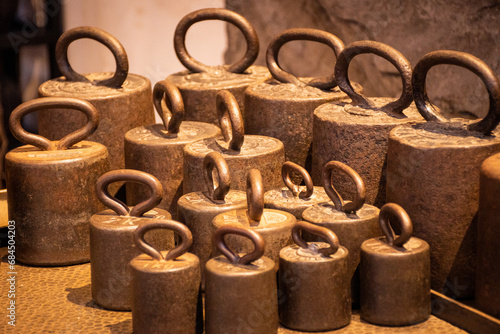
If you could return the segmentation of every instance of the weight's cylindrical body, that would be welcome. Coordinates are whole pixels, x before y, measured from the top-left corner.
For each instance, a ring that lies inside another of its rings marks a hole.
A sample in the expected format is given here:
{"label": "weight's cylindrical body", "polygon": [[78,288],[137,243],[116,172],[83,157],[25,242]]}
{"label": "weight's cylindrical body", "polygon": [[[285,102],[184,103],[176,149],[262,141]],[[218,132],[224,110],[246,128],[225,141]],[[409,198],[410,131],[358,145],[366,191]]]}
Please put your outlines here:
{"label": "weight's cylindrical body", "polygon": [[43,151],[28,144],[9,151],[6,156],[6,181],[8,192],[9,219],[16,221],[16,260],[31,265],[64,265],[88,262],[90,258],[89,223],[91,216],[103,208],[95,193],[95,185],[99,177],[109,170],[108,152],[102,144],[86,141],[82,141],[66,150]]}
{"label": "weight's cylindrical body", "polygon": [[[280,252],[279,287],[279,305],[280,323],[288,328],[303,331],[326,331],[335,329],[348,325],[351,320],[351,297],[350,280],[348,265],[348,252],[346,248],[341,246],[336,253],[326,256],[303,249],[295,244],[284,248]],[[316,245],[320,248],[329,247],[329,244],[317,242]]]}
{"label": "weight's cylindrical body", "polygon": [[361,283],[361,318],[372,323],[388,326],[399,326],[410,325],[424,321],[428,319],[431,311],[430,292],[430,260],[429,245],[424,241],[413,237],[401,247],[397,247],[387,244],[385,236],[365,241],[361,247],[361,261],[360,265]]}
{"label": "weight's cylindrical body", "polygon": [[494,136],[485,136],[480,133],[467,130],[460,123],[429,123],[398,127],[391,131],[389,139],[387,177],[387,201],[397,203],[406,209],[414,224],[414,235],[428,242],[431,250],[431,285],[434,290],[456,298],[469,298],[473,296],[474,290],[476,254],[476,216],[478,208],[480,166],[484,159],[500,150],[500,141],[497,130]]}

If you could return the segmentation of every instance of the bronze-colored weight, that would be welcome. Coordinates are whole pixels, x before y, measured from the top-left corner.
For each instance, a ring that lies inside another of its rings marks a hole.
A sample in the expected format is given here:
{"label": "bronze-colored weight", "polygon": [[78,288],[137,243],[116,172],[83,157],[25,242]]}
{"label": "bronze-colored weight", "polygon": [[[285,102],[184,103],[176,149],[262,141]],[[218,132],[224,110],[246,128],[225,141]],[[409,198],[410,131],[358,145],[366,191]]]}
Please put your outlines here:
{"label": "bronze-colored weight", "polygon": [[[39,98],[22,104],[13,111],[10,117],[10,128],[13,135],[22,142],[28,144],[12,150],[6,154],[6,183],[8,191],[8,218],[16,222],[16,260],[31,265],[45,265],[49,266],[75,264],[89,261],[90,246],[89,241],[89,221],[92,215],[102,209],[93,189],[99,176],[109,170],[108,152],[105,146],[91,141],[83,141],[98,127],[99,117],[97,110],[88,102],[71,98]],[[31,112],[56,108],[63,108],[80,111],[87,117],[87,125],[57,141],[50,141],[44,137],[27,132],[21,125],[21,118]]]}
{"label": "bronze-colored weight", "polygon": [[[205,333],[210,334],[242,333],[263,334],[277,333],[279,324],[276,276],[274,261],[264,256],[266,243],[262,237],[255,230],[233,225],[227,225],[219,228],[214,235],[214,245],[223,255],[210,259],[206,264],[205,318]],[[229,249],[223,237],[232,235],[248,238],[253,244],[251,253],[239,254]]]}
{"label": "bronze-colored weight", "polygon": [[[345,47],[338,57],[335,67],[335,76],[339,86],[351,99],[350,103],[335,102],[321,105],[314,111],[313,132],[313,138],[312,177],[315,184],[321,184],[323,166],[329,161],[333,160],[342,162],[350,166],[360,174],[367,186],[366,203],[381,207],[386,201],[386,161],[389,131],[400,124],[410,124],[423,121],[415,106],[410,105],[412,101],[411,80],[411,64],[400,52],[385,44],[373,41],[357,41]],[[353,89],[348,77],[348,69],[351,61],[356,55],[369,53],[379,56],[387,60],[396,67],[401,76],[403,85],[401,96],[396,100],[385,97],[373,98],[369,99]],[[334,181],[338,190],[347,195],[352,196],[349,190],[349,180],[339,178],[334,175]]]}
{"label": "bronze-colored weight", "polygon": [[[361,260],[360,264],[361,284],[361,305],[360,314],[362,319],[375,324],[387,326],[399,326],[412,325],[427,320],[431,314],[430,281],[430,257],[429,244],[423,240],[411,236],[413,228],[410,218],[404,209],[395,203],[388,203],[380,209],[380,226],[385,236],[366,240],[361,246]],[[397,221],[400,226],[401,234],[396,238],[390,225]]]}
{"label": "bronze-colored weight", "polygon": [[[164,80],[155,84],[153,94],[153,100],[157,111],[163,121],[163,125],[159,124],[142,126],[129,131],[125,135],[125,162],[126,168],[144,171],[153,175],[162,182],[163,190],[163,198],[159,207],[169,211],[173,217],[177,218],[177,202],[182,194],[183,170],[183,146],[200,139],[211,138],[221,135],[220,129],[212,124],[197,122],[183,121],[184,113],[184,104],[179,91],[175,85],[170,82]],[[131,204],[139,203],[150,195],[145,188],[133,183],[127,185],[127,201]]]}
{"label": "bronze-colored weight", "polygon": [[[287,212],[273,209],[264,209],[264,193],[260,171],[256,169],[249,170],[247,178],[247,209],[234,210],[222,213],[216,216],[213,220],[213,230],[229,224],[247,227],[256,231],[263,237],[267,245],[264,255],[275,261],[277,271],[279,264],[279,253],[282,248],[292,244],[291,232],[296,220],[295,216]],[[227,244],[237,252],[248,252],[252,250],[252,243],[247,240],[233,236],[228,236],[226,240]]]}
{"label": "bronze-colored weight", "polygon": [[[360,259],[360,247],[365,240],[382,235],[380,229],[378,222],[379,208],[365,203],[365,186],[363,180],[358,173],[348,166],[338,161],[331,161],[324,166],[323,173],[323,185],[325,190],[332,202],[319,204],[313,206],[305,210],[302,215],[304,220],[319,226],[328,228],[334,232],[342,243],[349,251],[348,271],[348,276],[352,278],[351,284],[352,300],[353,306],[358,307],[359,303],[359,271],[357,271]],[[340,172],[350,178],[355,185],[356,190],[354,200],[352,201],[344,201],[333,185],[332,178],[332,174]],[[310,241],[321,241],[322,239],[317,236],[308,233],[304,230],[303,235],[305,240]]]}
{"label": "bronze-colored weight", "polygon": [[[153,222],[159,219],[171,219],[170,213],[162,209],[155,208],[161,200],[162,190],[160,181],[153,176],[144,172],[132,170],[114,170],[101,176],[96,183],[96,192],[98,197],[109,209],[93,215],[90,220],[90,237],[91,287],[93,300],[102,307],[115,310],[130,310],[132,301],[131,284],[131,274],[129,263],[133,258],[141,254],[140,250],[134,247],[134,232],[140,224],[145,221]],[[129,207],[111,195],[108,190],[108,185],[114,182],[122,182],[124,181],[137,182],[146,185],[150,190],[151,194],[149,198],[133,207]],[[173,232],[161,230],[148,233],[147,240],[157,248],[164,249],[172,248],[174,244]]]}
{"label": "bronze-colored weight", "polygon": [[[310,176],[306,169],[290,161],[286,161],[282,167],[282,179],[286,186],[267,191],[264,195],[264,207],[288,212],[294,215],[297,220],[301,220],[303,211],[315,204],[326,202],[330,200],[322,187],[314,187]],[[292,181],[292,171],[300,174],[306,186],[300,186]]]}
{"label": "bronze-colored weight", "polygon": [[[193,241],[191,233],[187,227],[178,222],[170,220],[145,220],[134,232],[134,238],[135,246],[144,253],[134,258],[130,263],[132,278],[132,316],[133,330],[134,334],[148,333],[172,333],[199,334],[203,333],[203,319],[202,302],[200,290],[200,263],[198,257],[187,252]],[[180,237],[180,241],[176,248],[169,251],[158,251],[144,240],[144,234],[148,231],[156,229],[166,229],[174,231]]]}
{"label": "bronze-colored weight", "polygon": [[[351,320],[351,290],[350,286],[351,278],[348,267],[348,250],[344,247],[339,245],[339,241],[336,235],[330,229],[311,224],[303,221],[298,221],[291,232],[296,245],[285,247],[280,252],[279,287],[279,307],[280,323],[291,329],[303,331],[329,331],[348,325]],[[307,231],[320,237],[328,242],[315,242],[307,243],[299,233],[303,230]]]}
{"label": "bronze-colored weight", "polygon": [[[193,237],[193,244],[190,249],[190,252],[198,256],[200,261],[202,276],[202,286],[204,289],[204,271],[206,262],[208,261],[212,252],[212,220],[221,213],[234,210],[245,209],[247,205],[245,192],[240,190],[230,190],[230,177],[229,168],[226,162],[220,153],[216,152],[210,152],[203,160],[203,169],[207,191],[189,193],[182,196],[178,202],[178,211],[179,221],[186,225],[192,233]],[[214,169],[217,171],[217,182],[213,181]]]}
{"label": "bronze-colored weight", "polygon": [[222,91],[217,94],[216,102],[223,138],[211,138],[197,141],[184,146],[184,193],[199,191],[205,191],[203,175],[203,160],[207,154],[213,151],[220,152],[228,164],[231,175],[231,188],[246,191],[246,176],[249,170],[256,168],[262,170],[265,191],[281,186],[281,167],[284,162],[284,150],[283,143],[277,139],[269,137],[253,135],[245,135],[243,121],[236,99],[229,91]]}
{"label": "bronze-colored weight", "polygon": [[[405,208],[414,221],[415,235],[429,243],[431,251],[431,285],[434,290],[456,298],[472,298],[474,294],[477,215],[478,206],[480,166],[486,158],[500,151],[500,131],[494,129],[498,123],[500,111],[500,83],[494,72],[481,60],[467,53],[441,50],[429,53],[422,58],[415,67],[412,80],[414,101],[422,115],[428,122],[411,126],[400,126],[391,131],[389,141],[387,175],[387,201],[399,204]],[[487,88],[490,104],[488,115],[480,123],[457,119],[447,123],[444,117],[439,115],[439,109],[431,104],[426,95],[425,80],[428,72],[434,65],[451,64],[467,68],[480,77]]]}
{"label": "bronze-colored weight", "polygon": [[[266,67],[260,66],[251,66],[257,57],[259,50],[259,44],[258,37],[254,29],[244,17],[230,10],[218,8],[208,8],[193,12],[185,16],[177,25],[174,36],[174,48],[179,60],[188,70],[176,73],[166,77],[178,87],[182,95],[186,109],[185,119],[190,120],[218,124],[218,113],[213,103],[218,92],[222,90],[228,90],[235,96],[244,114],[244,91],[250,85],[268,79],[270,75]],[[231,23],[240,29],[247,42],[247,51],[241,60],[234,64],[221,66],[208,66],[192,58],[187,51],[185,41],[187,31],[193,24],[207,20],[219,20]]]}

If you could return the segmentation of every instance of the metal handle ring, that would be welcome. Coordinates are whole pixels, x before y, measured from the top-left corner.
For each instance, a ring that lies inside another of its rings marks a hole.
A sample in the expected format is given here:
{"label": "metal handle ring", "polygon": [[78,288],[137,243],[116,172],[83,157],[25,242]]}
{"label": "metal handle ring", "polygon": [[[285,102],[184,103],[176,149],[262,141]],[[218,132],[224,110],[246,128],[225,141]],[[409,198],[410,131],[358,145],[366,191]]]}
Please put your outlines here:
{"label": "metal handle ring", "polygon": [[250,221],[250,225],[258,225],[262,217],[264,209],[264,189],[262,179],[262,175],[258,169],[250,169],[247,175],[246,189],[247,201],[247,215]]}
{"label": "metal handle ring", "polygon": [[[380,210],[379,216],[379,220],[380,226],[389,244],[394,246],[399,247],[403,246],[406,242],[408,242],[413,232],[413,226],[410,218],[406,211],[400,206],[394,203],[386,203]],[[394,240],[394,233],[391,227],[391,221],[397,220],[401,228],[401,234]]]}
{"label": "metal handle ring", "polygon": [[[85,139],[96,131],[99,121],[99,114],[95,107],[88,102],[83,100],[73,98],[61,97],[45,97],[31,100],[20,105],[12,111],[9,121],[10,130],[15,137],[20,141],[26,144],[30,144],[43,150],[51,151],[54,150],[65,150],[77,143]],[[77,110],[85,114],[87,118],[87,123],[81,128],[67,135],[57,142],[52,142],[48,139],[42,136],[28,132],[22,126],[21,121],[24,116],[33,112],[54,108],[60,108]]]}
{"label": "metal handle ring", "polygon": [[310,233],[325,239],[330,246],[331,247],[318,249],[317,248],[316,252],[321,254],[327,256],[331,255],[337,252],[338,248],[340,247],[338,238],[334,232],[330,229],[313,224],[303,221],[297,221],[292,229],[292,237],[295,243],[302,248],[307,249],[309,248],[308,243],[302,238],[301,231],[305,230]]}
{"label": "metal handle ring", "polygon": [[[288,188],[294,196],[305,199],[310,198],[313,193],[314,189],[312,178],[305,168],[297,164],[290,161],[288,161],[283,164],[282,169],[282,177],[283,181]],[[293,182],[290,177],[290,173],[293,171],[299,173],[304,181],[307,190],[300,191],[300,186],[294,183]]]}
{"label": "metal handle ring", "polygon": [[[329,161],[324,167],[322,173],[323,183],[325,191],[330,199],[332,200],[335,206],[336,210],[346,212],[354,212],[360,209],[364,205],[366,193],[365,185],[360,175],[352,168],[338,161]],[[334,171],[339,171],[344,173],[351,178],[355,185],[356,189],[356,196],[352,202],[345,202],[332,184],[331,176]]]}
{"label": "metal handle ring", "polygon": [[423,117],[428,121],[436,121],[445,122],[448,120],[438,113],[437,109],[429,100],[426,90],[426,77],[429,70],[434,66],[444,64],[460,66],[469,70],[478,76],[483,82],[488,92],[489,98],[489,109],[487,115],[480,121],[468,125],[468,129],[472,131],[478,131],[488,136],[494,130],[500,121],[500,81],[488,65],[478,58],[470,54],[464,52],[444,50],[439,50],[427,54],[419,60],[413,71],[412,81],[413,89],[413,97],[418,110]]}
{"label": "metal handle ring", "polygon": [[[168,134],[177,134],[184,117],[184,106],[183,99],[179,90],[174,84],[166,80],[161,80],[155,84],[153,91],[153,102],[156,110],[162,120],[165,129]],[[164,108],[162,102],[164,99],[166,108]]]}
{"label": "metal handle ring", "polygon": [[[242,227],[235,225],[225,225],[219,228],[218,228],[214,235],[214,246],[233,264],[240,264],[245,265],[260,258],[264,255],[265,247],[265,241],[259,233],[251,229]],[[254,250],[250,253],[248,253],[241,257],[230,249],[229,249],[223,237],[228,234],[234,234],[246,237],[251,240],[254,245]]]}
{"label": "metal handle ring", "polygon": [[292,74],[285,71],[279,66],[278,57],[279,52],[282,46],[290,41],[301,40],[315,41],[329,46],[338,57],[344,47],[343,43],[339,38],[332,34],[322,30],[302,28],[293,28],[284,31],[273,39],[268,46],[266,54],[266,60],[269,71],[275,79],[283,83],[291,83],[300,86],[310,86],[322,89],[330,89],[336,86],[337,82],[334,74],[328,77],[317,78],[307,83],[307,84]]}
{"label": "metal handle ring", "polygon": [[73,41],[84,38],[92,39],[105,45],[112,53],[115,59],[116,65],[116,69],[113,77],[108,79],[91,82],[95,85],[117,88],[121,87],[127,77],[129,68],[128,58],[124,48],[120,42],[113,36],[105,31],[95,27],[85,26],[81,26],[67,31],[61,35],[57,42],[55,50],[55,57],[60,71],[69,81],[88,82],[90,81],[84,76],[75,72],[69,63],[67,51],[69,46]]}
{"label": "metal handle ring", "polygon": [[[145,172],[129,169],[112,170],[104,174],[99,178],[96,184],[96,193],[99,200],[105,205],[121,216],[130,216],[139,217],[148,211],[156,207],[162,201],[163,188],[161,182],[154,176]],[[108,185],[114,182],[118,182],[120,181],[128,181],[143,184],[149,187],[151,191],[150,197],[146,200],[139,203],[131,209],[123,202],[108,193]]]}
{"label": "metal handle ring", "polygon": [[244,17],[230,10],[218,8],[208,8],[192,12],[181,19],[176,28],[174,36],[174,48],[179,61],[188,69],[192,72],[208,72],[212,67],[204,64],[194,59],[187,51],[185,43],[186,35],[189,28],[194,24],[201,21],[210,20],[221,20],[231,23],[240,29],[244,36],[247,43],[247,49],[245,54],[242,59],[235,63],[227,66],[226,71],[234,73],[243,73],[254,62],[258,55],[259,49],[259,41],[256,31]]}
{"label": "metal handle ring", "polygon": [[367,40],[354,42],[346,46],[337,59],[335,66],[335,75],[339,88],[349,96],[352,100],[352,105],[357,105],[363,108],[372,109],[376,108],[370,100],[362,94],[355,91],[348,77],[348,70],[351,60],[356,56],[362,54],[374,54],[383,58],[390,62],[398,71],[402,80],[402,91],[400,97],[396,100],[376,109],[388,112],[401,113],[411,104],[412,100],[411,78],[412,72],[411,65],[408,59],[401,53],[395,49],[383,43]]}
{"label": "metal handle ring", "polygon": [[[203,161],[204,175],[209,197],[214,201],[223,201],[230,189],[231,180],[230,176],[229,167],[226,161],[220,153],[213,151],[206,155]],[[217,187],[214,187],[213,172],[216,168],[218,177]]]}
{"label": "metal handle ring", "polygon": [[216,106],[221,130],[225,141],[229,143],[229,148],[232,150],[239,151],[243,145],[244,141],[244,125],[242,116],[236,99],[233,94],[226,90],[218,91],[216,98]]}
{"label": "metal handle ring", "polygon": [[[156,220],[153,222],[144,222],[138,226],[134,233],[134,241],[137,248],[157,261],[167,261],[174,260],[187,252],[192,245],[193,241],[193,237],[191,232],[188,227],[176,221],[170,220]],[[164,258],[160,252],[144,240],[145,233],[155,229],[166,229],[171,230],[180,236],[180,241],[177,246],[169,251]]]}

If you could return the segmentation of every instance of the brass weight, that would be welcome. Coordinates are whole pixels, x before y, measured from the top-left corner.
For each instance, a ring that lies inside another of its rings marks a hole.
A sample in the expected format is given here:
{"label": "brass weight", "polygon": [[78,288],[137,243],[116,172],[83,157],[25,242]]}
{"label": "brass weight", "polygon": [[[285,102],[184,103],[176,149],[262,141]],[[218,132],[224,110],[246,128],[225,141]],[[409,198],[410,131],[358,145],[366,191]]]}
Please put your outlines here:
{"label": "brass weight", "polygon": [[[206,8],[191,13],[185,16],[177,25],[174,36],[174,48],[180,62],[188,69],[166,77],[178,87],[182,95],[186,107],[185,119],[190,120],[218,124],[218,113],[213,103],[218,92],[222,90],[228,90],[233,94],[244,112],[244,91],[251,84],[266,80],[270,77],[269,71],[264,66],[251,66],[257,57],[259,50],[259,44],[258,37],[254,29],[244,17],[230,10],[218,8]],[[194,59],[187,51],[185,41],[187,31],[193,24],[207,20],[219,20],[231,23],[240,29],[247,43],[246,53],[241,60],[231,65],[215,66],[207,66]]]}
{"label": "brass weight", "polygon": [[[97,129],[99,121],[99,113],[89,102],[71,98],[39,98],[22,104],[13,111],[10,117],[10,128],[13,135],[22,142],[28,144],[12,150],[5,156],[9,219],[15,221],[16,229],[16,260],[31,265],[44,265],[49,266],[74,264],[88,262],[90,257],[89,222],[91,216],[103,208],[93,190],[98,177],[109,170],[108,153],[106,147],[98,143],[83,140]],[[35,111],[63,108],[84,113],[88,122],[81,128],[57,141],[51,141],[41,136],[27,132],[21,125],[21,120],[25,115]]]}

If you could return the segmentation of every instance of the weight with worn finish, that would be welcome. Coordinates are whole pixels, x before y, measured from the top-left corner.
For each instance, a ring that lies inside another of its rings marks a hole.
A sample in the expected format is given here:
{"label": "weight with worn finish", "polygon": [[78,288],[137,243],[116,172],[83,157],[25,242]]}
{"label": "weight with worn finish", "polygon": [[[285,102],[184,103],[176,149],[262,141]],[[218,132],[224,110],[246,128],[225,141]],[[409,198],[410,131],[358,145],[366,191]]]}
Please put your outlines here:
{"label": "weight with worn finish", "polygon": [[[171,219],[170,213],[162,209],[155,208],[161,200],[162,193],[161,184],[155,177],[144,172],[132,170],[115,170],[102,175],[98,180],[95,187],[98,198],[110,209],[94,214],[90,220],[90,241],[91,283],[92,299],[99,305],[107,309],[120,310],[130,310],[132,301],[130,261],[142,252],[134,246],[134,233],[141,222],[147,221],[154,222],[159,219]],[[108,187],[111,183],[124,181],[137,182],[143,184],[149,188],[151,194],[149,198],[133,207],[129,207],[114,197],[109,192]],[[162,230],[149,233],[146,240],[156,248],[163,249],[173,248],[174,244],[173,232]]]}
{"label": "weight with worn finish", "polygon": [[[321,184],[322,168],[328,161],[335,160],[349,165],[359,173],[367,186],[366,203],[381,207],[386,201],[386,173],[388,137],[390,130],[399,125],[416,123],[424,121],[412,103],[411,78],[411,64],[400,52],[385,44],[373,41],[357,41],[345,47],[338,57],[335,67],[335,76],[340,89],[348,95],[352,101],[348,103],[337,102],[324,104],[314,110],[313,133],[312,178],[315,184]],[[402,79],[402,92],[400,97],[396,100],[387,97],[367,98],[353,89],[348,77],[349,64],[354,57],[361,54],[373,54],[384,58],[396,67]],[[349,196],[353,195],[349,190],[349,180],[334,177],[334,182],[340,192]]]}
{"label": "weight with worn finish", "polygon": [[[385,236],[367,240],[361,246],[361,260],[360,264],[361,282],[361,304],[360,315],[363,320],[376,324],[386,326],[400,326],[411,325],[428,320],[431,311],[430,272],[430,257],[429,244],[422,240],[411,236],[413,228],[410,218],[404,209],[395,203],[388,203],[380,209],[380,226]],[[394,220],[398,222],[401,231],[400,235],[396,238],[390,224],[394,224]]]}
{"label": "weight with worn finish", "polygon": [[[389,139],[387,178],[387,201],[399,204],[405,208],[414,222],[414,235],[428,242],[431,250],[431,288],[454,298],[473,298],[474,292],[476,255],[477,218],[480,168],[483,161],[488,157],[500,151],[500,132],[494,129],[498,123],[500,111],[500,82],[491,69],[479,59],[467,53],[441,50],[429,53],[422,58],[414,68],[412,81],[414,101],[422,115],[428,122],[411,126],[400,126],[391,131]],[[439,109],[431,104],[427,97],[425,86],[426,75],[432,67],[441,64],[451,64],[466,68],[479,76],[487,88],[490,104],[488,115],[480,122],[455,119],[448,121],[440,115]]]}
{"label": "weight with worn finish", "polygon": [[[89,222],[92,215],[102,209],[93,189],[98,177],[109,170],[108,152],[105,146],[91,141],[83,141],[98,127],[99,119],[98,111],[88,102],[70,98],[39,98],[22,104],[13,111],[10,117],[10,128],[13,135],[22,142],[28,144],[11,150],[5,157],[9,220],[15,221],[16,260],[31,265],[45,265],[49,266],[74,264],[88,262],[90,257]],[[21,120],[25,115],[35,111],[52,109],[64,108],[83,112],[87,118],[85,126],[57,141],[50,141],[44,137],[27,132],[21,125]]]}

